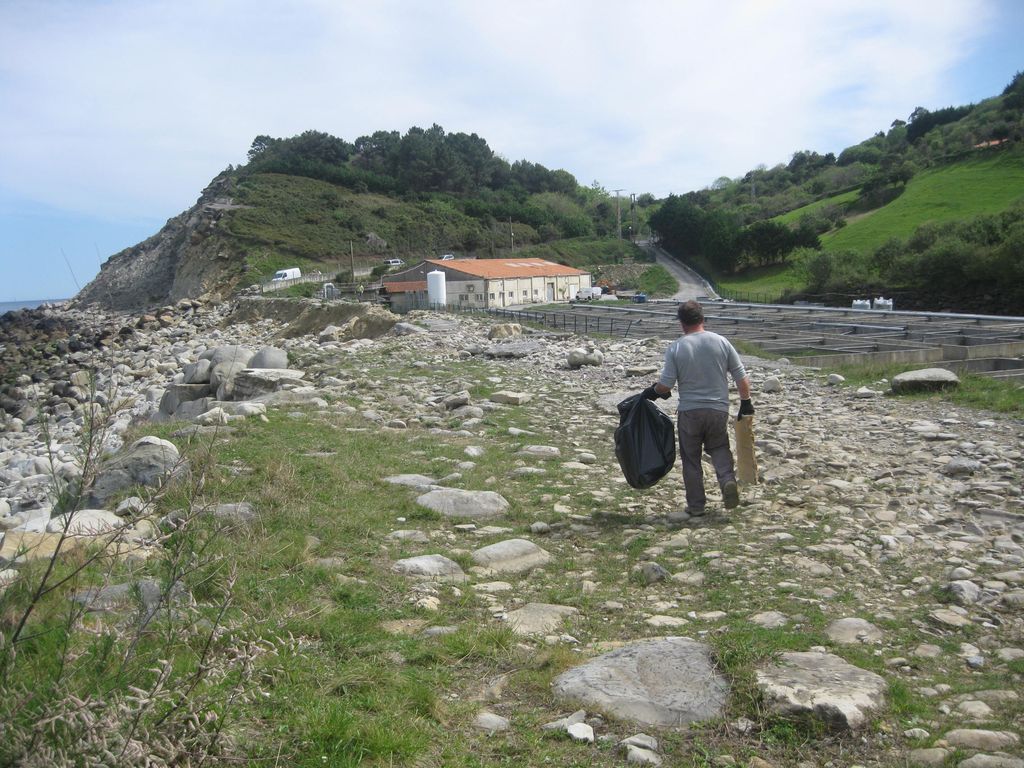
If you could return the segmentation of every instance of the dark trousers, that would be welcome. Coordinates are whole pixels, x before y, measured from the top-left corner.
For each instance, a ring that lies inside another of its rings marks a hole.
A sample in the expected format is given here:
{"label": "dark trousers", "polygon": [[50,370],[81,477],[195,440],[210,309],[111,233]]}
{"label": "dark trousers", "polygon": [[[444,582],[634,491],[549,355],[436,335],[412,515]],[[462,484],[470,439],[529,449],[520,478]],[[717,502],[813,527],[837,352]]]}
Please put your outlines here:
{"label": "dark trousers", "polygon": [[703,510],[706,504],[701,456],[703,450],[711,459],[720,486],[729,481],[735,481],[734,463],[730,447],[727,427],[730,414],[726,412],[710,409],[695,409],[678,413],[678,433],[687,509]]}

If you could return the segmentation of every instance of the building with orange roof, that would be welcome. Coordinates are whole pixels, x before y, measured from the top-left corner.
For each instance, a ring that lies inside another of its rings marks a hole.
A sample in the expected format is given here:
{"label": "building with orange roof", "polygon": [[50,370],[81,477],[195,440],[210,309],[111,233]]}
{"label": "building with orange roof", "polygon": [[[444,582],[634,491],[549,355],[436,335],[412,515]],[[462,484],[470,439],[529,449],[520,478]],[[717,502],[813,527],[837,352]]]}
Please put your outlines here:
{"label": "building with orange roof", "polygon": [[592,286],[590,273],[539,258],[501,259],[460,259],[450,260],[430,259],[406,270],[390,274],[384,278],[383,285],[390,299],[392,309],[399,312],[428,307],[430,302],[427,290],[427,273],[440,272],[445,275],[446,305],[463,308],[497,308],[534,303],[564,301],[574,298],[579,291]]}

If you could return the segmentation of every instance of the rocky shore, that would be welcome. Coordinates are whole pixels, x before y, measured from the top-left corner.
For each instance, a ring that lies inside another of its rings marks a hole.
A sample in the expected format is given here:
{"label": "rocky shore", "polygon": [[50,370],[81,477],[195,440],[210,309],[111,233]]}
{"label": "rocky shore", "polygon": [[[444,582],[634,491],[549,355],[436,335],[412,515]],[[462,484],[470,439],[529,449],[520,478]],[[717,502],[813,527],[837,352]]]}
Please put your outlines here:
{"label": "rocky shore", "polygon": [[[463,527],[501,520],[507,506],[497,489],[459,489],[458,478],[389,477],[439,516],[430,532],[393,532],[401,539],[422,535],[422,556],[395,560],[395,570],[422,586],[415,599],[442,603],[445,583],[474,590],[485,619],[509,623],[526,642],[587,644],[565,629],[579,609],[530,599],[529,573],[561,573],[570,556],[582,594],[642,590],[643,599],[608,598],[601,610],[631,616],[651,637],[613,649],[588,647],[587,661],[555,680],[552,699],[576,714],[548,725],[586,743],[608,725],[594,710],[652,729],[723,717],[730,690],[700,638],[743,605],[689,609],[708,570],[732,575],[740,592],[799,594],[809,607],[829,615],[828,645],[783,655],[758,670],[756,683],[768,708],[786,716],[820,718],[829,728],[856,731],[889,706],[888,689],[894,679],[939,704],[943,716],[905,734],[877,734],[864,764],[1023,768],[1022,730],[991,726],[1020,711],[1024,638],[1024,427],[1019,420],[891,396],[886,382],[856,392],[828,374],[779,361],[745,359],[754,385],[761,484],[744,488],[744,503],[734,514],[697,521],[686,518],[678,475],[617,505],[635,521],[617,533],[625,539],[643,533],[655,537],[640,566],[619,584],[604,584],[586,564],[599,555],[599,531],[583,497],[601,502],[622,498],[623,482],[608,449],[617,401],[649,384],[659,370],[664,341],[594,340],[491,323],[488,318],[414,313],[402,319],[383,312],[348,309],[336,316],[283,309],[272,304],[203,303],[186,299],[157,312],[129,315],[66,307],[13,313],[0,318],[0,583],[12,581],[21,565],[16,541],[66,527],[53,482],[81,483],[83,428],[102,412],[110,423],[102,438],[103,465],[88,483],[89,534],[131,516],[131,503],[109,508],[123,488],[159,481],[179,465],[178,446],[152,437],[125,444],[124,435],[154,421],[181,421],[181,440],[201,429],[225,429],[279,406],[350,415],[378,429],[435,431],[438,440],[470,439],[489,449],[483,426],[493,412],[518,407],[538,426],[502,437],[520,444],[523,474],[557,465],[584,488],[552,503],[559,523],[537,522],[471,554],[476,568],[464,573],[446,542]],[[472,381],[440,381],[430,374],[435,364],[489,360],[503,389],[482,403],[467,392]],[[492,734],[516,727],[515,712],[499,696],[479,713],[477,728]],[[640,734],[622,748],[624,761],[661,765],[657,740]],[[365,372],[364,361],[383,359],[418,370],[415,378],[385,383]],[[750,614],[752,625],[800,630],[804,617],[780,612]],[[867,672],[841,657],[852,646],[884,658],[885,676]],[[973,690],[963,682],[989,671],[1000,673],[1006,685]],[[141,525],[128,537],[143,549],[153,531]],[[700,552],[701,568],[683,567],[685,552]],[[924,659],[949,673],[924,675]],[[836,601],[841,591],[853,591],[855,604]]]}

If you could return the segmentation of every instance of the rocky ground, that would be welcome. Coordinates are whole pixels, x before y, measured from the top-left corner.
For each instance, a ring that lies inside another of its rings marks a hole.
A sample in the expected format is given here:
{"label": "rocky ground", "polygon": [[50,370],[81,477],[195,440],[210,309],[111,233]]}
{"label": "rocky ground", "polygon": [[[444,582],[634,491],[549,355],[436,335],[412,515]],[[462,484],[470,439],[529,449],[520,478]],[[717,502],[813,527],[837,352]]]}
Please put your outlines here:
{"label": "rocky ground", "polygon": [[[732,635],[786,637],[788,645],[759,660],[748,681],[766,715],[818,722],[825,731],[859,734],[850,757],[801,758],[799,765],[893,765],[1024,766],[1022,682],[1024,675],[1024,426],[1018,420],[954,408],[940,401],[888,396],[886,383],[856,391],[822,371],[745,357],[753,383],[761,483],[743,488],[740,508],[694,520],[685,516],[678,472],[644,493],[627,488],[611,451],[617,401],[651,383],[660,367],[664,341],[583,339],[491,324],[490,319],[422,313],[370,323],[352,319],[286,339],[286,322],[218,307],[186,301],[147,316],[109,316],[78,310],[49,310],[5,324],[0,461],[0,580],[11,582],[21,566],[15,540],[53,529],[52,475],[72,482],[82,473],[76,450],[85,416],[98,407],[116,412],[104,448],[125,455],[124,435],[148,420],[182,419],[217,428],[282,406],[343,415],[382,430],[433,434],[440,443],[462,445],[465,472],[487,451],[516,450],[511,479],[545,475],[561,477],[566,493],[551,497],[526,526],[508,522],[504,480],[492,477],[486,487],[462,487],[460,466],[444,477],[404,475],[381,477],[437,515],[419,526],[396,527],[384,543],[417,553],[392,559],[389,567],[407,577],[426,632],[446,633],[445,604],[454,590],[473,594],[481,620],[512,627],[525,647],[572,646],[581,662],[553,679],[549,707],[565,716],[548,724],[581,744],[634,734],[616,751],[622,763],[684,765],[650,735],[716,720],[741,742],[762,724],[731,712],[741,682],[729,677],[729,659],[715,657]],[[469,726],[499,738],[518,729],[516,698],[497,688]],[[241,347],[270,361],[237,392],[216,378],[218,350]],[[114,490],[93,496],[95,509],[124,517]],[[710,765],[781,765],[756,756],[740,762],[724,748]],[[484,428],[498,415],[516,422],[498,435]],[[924,702],[917,717],[901,714],[907,697]],[[567,585],[558,604],[542,599],[554,584]],[[614,638],[593,627],[602,622],[621,629]],[[482,384],[491,394],[478,402],[469,392]],[[393,380],[381,377],[390,369],[416,372]],[[468,549],[466,534],[491,543]],[[463,380],[447,375],[467,363]],[[133,539],[145,547],[145,529]],[[129,473],[125,483],[146,481]]]}

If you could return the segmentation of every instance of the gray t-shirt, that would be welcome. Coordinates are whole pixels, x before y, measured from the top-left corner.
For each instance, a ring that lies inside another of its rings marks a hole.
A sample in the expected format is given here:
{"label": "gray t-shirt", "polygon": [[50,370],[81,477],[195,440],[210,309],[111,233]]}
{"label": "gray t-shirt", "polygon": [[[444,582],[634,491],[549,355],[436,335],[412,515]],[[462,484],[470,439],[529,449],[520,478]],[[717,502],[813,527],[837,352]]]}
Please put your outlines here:
{"label": "gray t-shirt", "polygon": [[678,384],[678,412],[698,409],[711,409],[729,412],[728,373],[737,384],[747,375],[735,349],[727,339],[708,330],[684,335],[671,344],[665,354],[665,362],[659,381],[664,386],[671,388]]}

